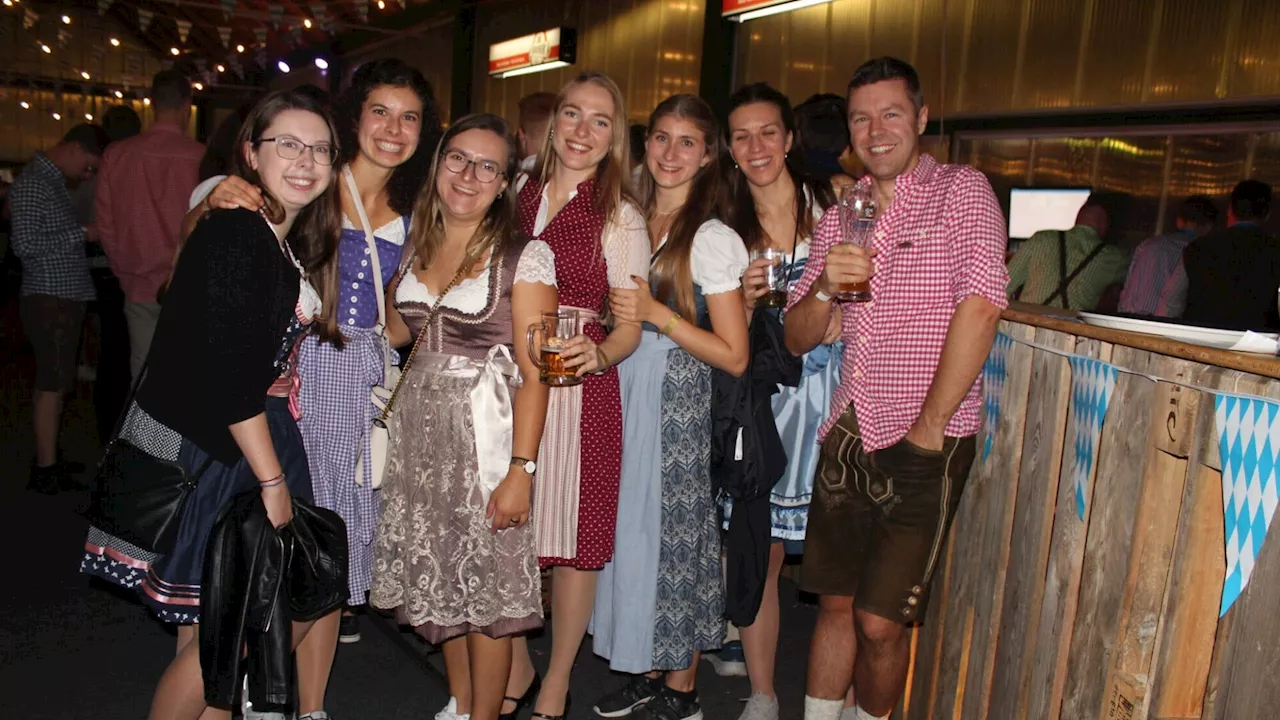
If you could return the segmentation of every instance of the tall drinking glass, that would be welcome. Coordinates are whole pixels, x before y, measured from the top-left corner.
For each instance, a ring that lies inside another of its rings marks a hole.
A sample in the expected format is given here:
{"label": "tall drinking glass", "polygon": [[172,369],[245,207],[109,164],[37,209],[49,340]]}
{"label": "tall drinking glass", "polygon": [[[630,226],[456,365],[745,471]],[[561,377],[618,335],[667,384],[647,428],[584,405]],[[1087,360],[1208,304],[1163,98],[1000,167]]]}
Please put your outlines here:
{"label": "tall drinking glass", "polygon": [[778,308],[785,307],[787,300],[787,279],[786,266],[787,254],[777,248],[763,248],[752,251],[750,258],[752,263],[761,259],[767,260],[768,264],[765,268],[765,278],[768,289],[758,302],[761,307]]}
{"label": "tall drinking glass", "polygon": [[[870,184],[853,184],[842,189],[838,201],[842,235],[841,241],[865,248],[872,248],[877,209]],[[858,283],[845,283],[838,288],[837,299],[842,302],[866,302],[872,298],[869,280]]]}

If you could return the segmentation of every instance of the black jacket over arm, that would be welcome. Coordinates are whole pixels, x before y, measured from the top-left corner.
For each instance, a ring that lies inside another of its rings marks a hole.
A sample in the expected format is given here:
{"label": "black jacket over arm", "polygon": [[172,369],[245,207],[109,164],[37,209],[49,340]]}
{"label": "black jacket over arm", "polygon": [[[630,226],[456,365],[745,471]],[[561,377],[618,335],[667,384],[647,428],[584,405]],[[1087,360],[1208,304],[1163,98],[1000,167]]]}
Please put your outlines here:
{"label": "black jacket over arm", "polygon": [[137,403],[153,418],[184,436],[220,462],[231,466],[243,456],[227,427],[264,412],[268,388],[277,376],[275,361],[297,303],[300,277],[283,253],[272,229],[259,215],[247,210],[215,210],[196,227],[181,255],[165,298],[149,353],[146,376],[137,393]]}
{"label": "black jacket over arm", "polygon": [[769,498],[773,486],[786,470],[788,459],[777,429],[770,398],[778,391],[778,384],[797,387],[802,374],[802,361],[786,349],[782,326],[775,311],[759,308],[754,313],[749,330],[749,364],[740,378],[718,371],[713,373],[713,394],[711,476],[716,494],[726,494],[733,499],[733,511],[725,541],[726,583],[726,615],[736,626],[752,625],[761,602],[767,573],[771,541]]}

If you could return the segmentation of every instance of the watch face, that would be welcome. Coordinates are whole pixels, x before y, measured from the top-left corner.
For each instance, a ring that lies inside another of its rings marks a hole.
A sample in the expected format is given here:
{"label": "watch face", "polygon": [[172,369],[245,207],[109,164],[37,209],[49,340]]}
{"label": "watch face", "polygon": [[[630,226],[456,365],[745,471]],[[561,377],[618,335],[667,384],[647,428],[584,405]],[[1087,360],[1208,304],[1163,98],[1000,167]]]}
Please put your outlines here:
{"label": "watch face", "polygon": [[528,461],[524,463],[523,467],[526,472],[530,474],[534,473],[536,469],[536,463],[533,461]]}

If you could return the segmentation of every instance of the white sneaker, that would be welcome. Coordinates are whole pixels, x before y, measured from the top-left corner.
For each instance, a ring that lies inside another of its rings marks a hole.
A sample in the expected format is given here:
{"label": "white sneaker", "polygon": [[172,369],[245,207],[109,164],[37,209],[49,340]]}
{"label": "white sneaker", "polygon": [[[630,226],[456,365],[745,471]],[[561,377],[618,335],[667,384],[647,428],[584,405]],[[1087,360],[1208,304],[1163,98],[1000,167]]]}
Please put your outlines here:
{"label": "white sneaker", "polygon": [[777,699],[760,693],[753,693],[748,699],[744,708],[738,720],[779,720],[779,708]]}
{"label": "white sneaker", "polygon": [[460,714],[456,712],[457,708],[457,703],[456,698],[451,696],[446,706],[436,714],[434,720],[469,720],[471,714]]}

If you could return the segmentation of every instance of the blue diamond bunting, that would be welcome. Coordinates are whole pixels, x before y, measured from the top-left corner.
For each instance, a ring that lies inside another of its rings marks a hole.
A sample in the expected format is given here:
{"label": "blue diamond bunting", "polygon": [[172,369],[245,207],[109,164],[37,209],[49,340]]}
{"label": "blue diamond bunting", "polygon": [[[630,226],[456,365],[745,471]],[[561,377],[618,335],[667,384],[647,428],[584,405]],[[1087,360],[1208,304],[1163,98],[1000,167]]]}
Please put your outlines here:
{"label": "blue diamond bunting", "polygon": [[1009,351],[1013,343],[1013,338],[1003,333],[997,333],[992,348],[984,365],[982,375],[984,398],[984,443],[982,460],[985,464],[992,448],[996,431],[999,424],[1003,391],[1007,375],[1007,363]]}
{"label": "blue diamond bunting", "polygon": [[1099,438],[1118,375],[1117,367],[1098,360],[1081,357],[1071,357],[1070,361],[1073,372],[1071,404],[1072,410],[1072,437],[1073,459],[1070,468],[1070,476],[1076,491],[1077,516],[1083,520],[1085,514],[1087,485],[1094,465]]}
{"label": "blue diamond bunting", "polygon": [[1219,435],[1224,513],[1226,572],[1220,614],[1224,615],[1248,584],[1256,559],[1260,552],[1277,506],[1277,467],[1280,463],[1280,404],[1260,399],[1217,394],[1215,398],[1216,427]]}

